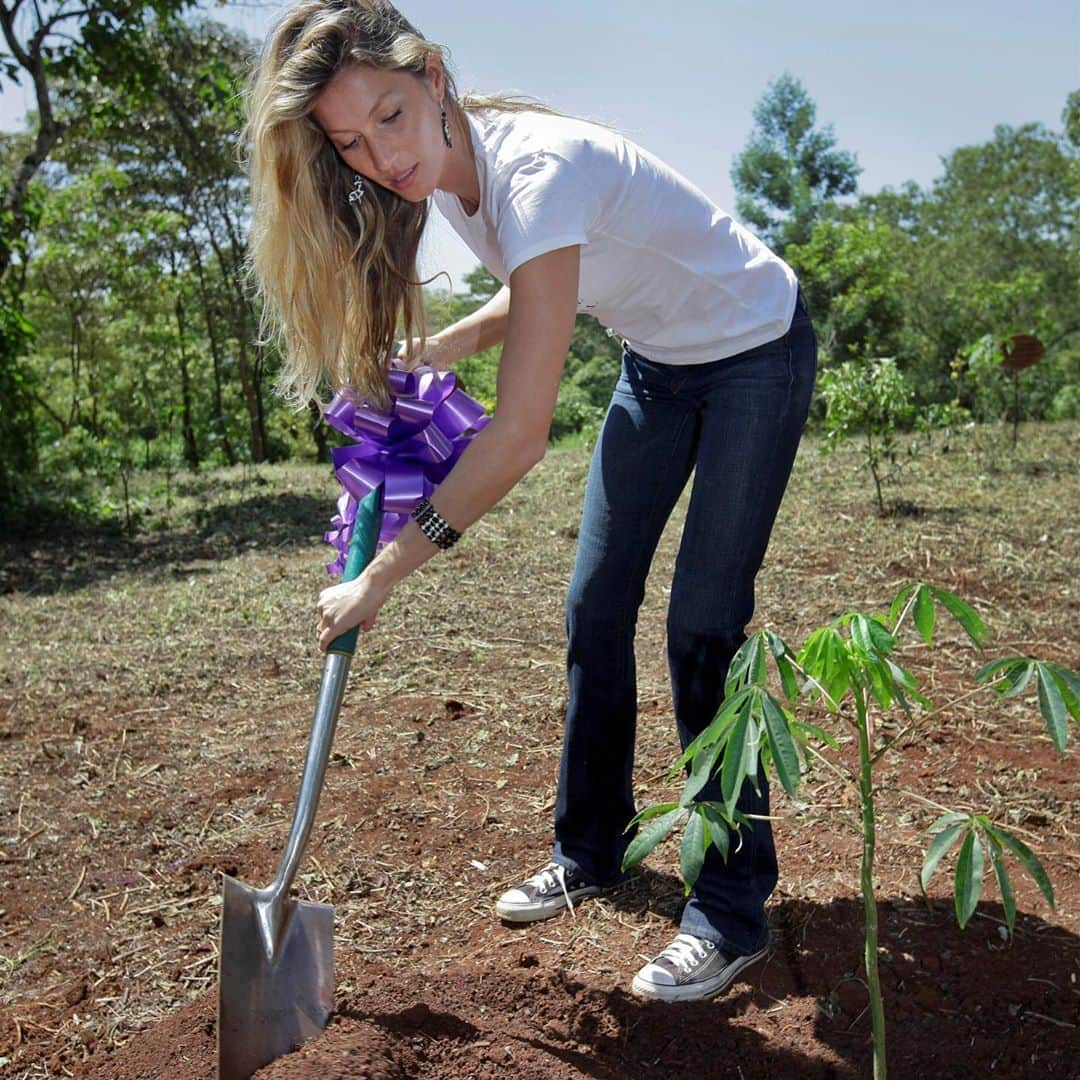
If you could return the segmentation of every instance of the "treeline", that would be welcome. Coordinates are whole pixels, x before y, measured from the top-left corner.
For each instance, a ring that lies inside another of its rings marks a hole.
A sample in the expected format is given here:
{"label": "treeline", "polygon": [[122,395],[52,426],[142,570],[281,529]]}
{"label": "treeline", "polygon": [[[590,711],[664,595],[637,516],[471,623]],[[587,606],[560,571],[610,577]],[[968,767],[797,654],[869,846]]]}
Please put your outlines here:
{"label": "treeline", "polygon": [[[325,459],[327,434],[315,410],[299,415],[286,410],[271,392],[279,356],[258,338],[259,310],[244,268],[249,195],[239,153],[243,88],[256,44],[214,21],[185,16],[183,3],[55,5],[14,15],[19,5],[0,0],[0,66],[33,82],[37,103],[24,131],[0,135],[0,506],[9,525],[51,499],[92,507],[83,493],[144,466],[189,468],[300,457]],[[1080,123],[1077,94],[1067,104],[1061,133],[1036,125],[997,129],[990,143],[953,151],[934,185],[856,195],[857,163],[816,120],[814,105],[796,79],[786,75],[770,86],[756,110],[754,135],[733,166],[739,213],[797,268],[820,328],[824,367],[893,355],[921,402],[957,401],[978,419],[996,419],[1015,406],[1015,388],[999,368],[997,343],[1018,332],[1037,335],[1047,348],[1041,365],[1023,374],[1025,415],[1043,418],[1074,416],[1080,411],[1076,298]],[[592,320],[580,318],[552,429],[553,439],[588,439],[597,426],[616,376],[619,344]],[[429,319],[433,332],[483,302],[498,284],[479,268],[460,294],[429,293]],[[459,371],[471,393],[493,406],[497,350],[464,361]]]}
{"label": "treeline", "polygon": [[[1010,419],[1061,419],[1080,415],[1080,90],[1064,103],[1062,132],[1036,124],[997,127],[989,143],[957,149],[942,159],[942,175],[928,189],[911,182],[896,190],[857,194],[858,164],[855,155],[838,147],[831,127],[817,125],[815,104],[796,78],[784,74],[769,86],[755,109],[753,133],[732,167],[738,218],[747,223],[797,270],[820,338],[822,379],[845,368],[845,382],[875,379],[881,358],[893,358],[897,390],[913,403],[908,417],[954,423],[963,417],[982,422]],[[618,367],[618,345],[589,320],[579,319],[553,427],[556,438],[591,431],[603,414]],[[481,270],[470,281],[473,293],[430,305],[438,326],[465,313],[489,295],[493,284]],[[1045,350],[1040,363],[1016,376],[1004,363],[1015,335],[1035,336]],[[496,350],[463,368],[483,394],[493,394]],[[825,395],[818,396],[815,418],[822,417]]]}

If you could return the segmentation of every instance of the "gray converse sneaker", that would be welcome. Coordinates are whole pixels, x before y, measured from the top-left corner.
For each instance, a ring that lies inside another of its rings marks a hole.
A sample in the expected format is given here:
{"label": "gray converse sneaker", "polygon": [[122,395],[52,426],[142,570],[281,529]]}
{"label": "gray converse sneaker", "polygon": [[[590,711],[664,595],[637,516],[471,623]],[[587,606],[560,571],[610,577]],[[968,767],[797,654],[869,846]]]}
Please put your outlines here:
{"label": "gray converse sneaker", "polygon": [[639,970],[632,982],[632,990],[639,995],[667,1002],[701,1000],[716,996],[728,988],[740,971],[767,955],[768,946],[753,954],[731,958],[726,957],[713,942],[681,932],[665,950]]}
{"label": "gray converse sneaker", "polygon": [[505,892],[496,903],[496,912],[504,920],[524,923],[550,918],[568,906],[572,913],[574,902],[603,892],[601,887],[590,883],[579,873],[553,861],[519,886]]}

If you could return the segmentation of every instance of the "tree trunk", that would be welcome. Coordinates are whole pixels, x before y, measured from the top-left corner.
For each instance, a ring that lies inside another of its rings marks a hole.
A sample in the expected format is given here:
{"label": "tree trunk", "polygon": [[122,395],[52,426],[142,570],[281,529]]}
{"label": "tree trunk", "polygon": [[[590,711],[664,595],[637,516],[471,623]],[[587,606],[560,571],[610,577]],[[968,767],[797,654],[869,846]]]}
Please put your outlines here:
{"label": "tree trunk", "polygon": [[323,422],[322,412],[315,401],[310,401],[308,407],[311,418],[310,431],[316,446],[316,462],[325,463],[330,461],[329,446],[326,431],[326,426]]}
{"label": "tree trunk", "polygon": [[[237,343],[238,370],[242,392],[249,420],[251,459],[257,463],[265,461],[267,456],[267,443],[263,413],[258,386],[248,352],[249,334],[248,303],[242,278],[242,264],[230,259],[219,243],[211,229],[208,234],[224,280],[229,284],[232,297],[230,305],[231,311],[232,333]],[[227,220],[226,227],[231,229]]]}
{"label": "tree trunk", "polygon": [[243,394],[248,413],[250,434],[251,456],[253,462],[258,463],[266,460],[266,448],[261,417],[261,407],[248,356],[248,343],[246,337],[246,320],[242,320],[237,332],[238,356],[238,366]]}
{"label": "tree trunk", "polygon": [[42,50],[44,36],[40,31],[41,14],[38,13],[39,29],[27,49],[23,48],[16,35],[14,26],[18,5],[9,8],[0,5],[0,30],[11,54],[32,79],[38,110],[38,127],[33,146],[19,163],[0,200],[0,217],[8,218],[8,223],[0,232],[0,283],[6,277],[15,247],[26,228],[26,195],[30,183],[60,138],[63,130],[54,118]]}
{"label": "tree trunk", "polygon": [[200,463],[200,456],[193,427],[189,370],[185,345],[186,329],[182,298],[178,293],[175,304],[179,338],[179,365],[181,378],[182,430],[185,448],[185,459],[192,470],[197,470]]}
{"label": "tree trunk", "polygon": [[224,412],[222,382],[222,362],[221,347],[216,319],[213,312],[213,304],[206,280],[200,251],[189,233],[189,242],[199,281],[203,309],[213,364],[213,397],[215,417],[214,422],[220,425],[223,452],[229,465],[235,465],[237,460],[229,435],[227,419]]}

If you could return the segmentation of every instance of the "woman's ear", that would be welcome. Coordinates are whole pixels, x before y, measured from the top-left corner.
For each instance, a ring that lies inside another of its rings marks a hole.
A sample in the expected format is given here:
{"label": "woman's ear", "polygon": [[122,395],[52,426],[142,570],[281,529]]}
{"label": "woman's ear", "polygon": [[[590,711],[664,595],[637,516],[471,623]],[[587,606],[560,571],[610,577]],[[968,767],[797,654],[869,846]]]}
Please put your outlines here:
{"label": "woman's ear", "polygon": [[436,103],[442,103],[445,94],[446,84],[445,72],[439,59],[431,55],[426,61],[425,72],[425,81],[432,96]]}

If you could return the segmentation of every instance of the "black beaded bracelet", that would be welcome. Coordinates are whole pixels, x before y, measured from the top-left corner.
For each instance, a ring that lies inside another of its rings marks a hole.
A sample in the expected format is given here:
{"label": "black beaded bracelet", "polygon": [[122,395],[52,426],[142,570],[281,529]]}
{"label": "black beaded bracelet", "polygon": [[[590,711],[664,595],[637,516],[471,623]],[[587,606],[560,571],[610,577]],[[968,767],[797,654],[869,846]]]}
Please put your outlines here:
{"label": "black beaded bracelet", "polygon": [[453,528],[437,511],[428,499],[423,499],[412,511],[411,516],[427,539],[443,550],[450,549],[461,537],[461,533]]}

